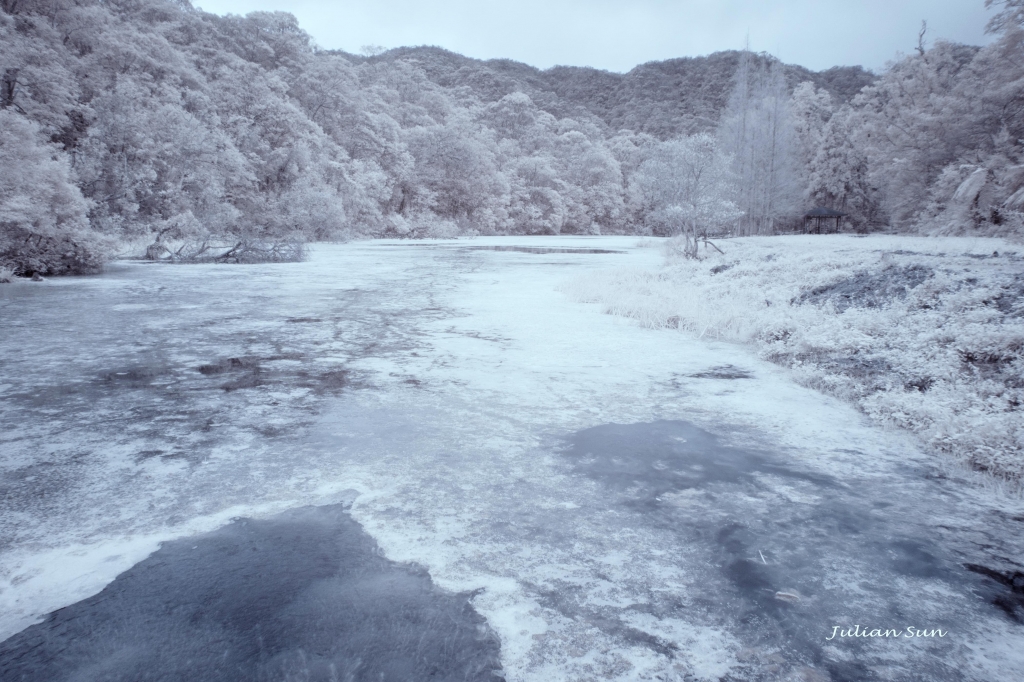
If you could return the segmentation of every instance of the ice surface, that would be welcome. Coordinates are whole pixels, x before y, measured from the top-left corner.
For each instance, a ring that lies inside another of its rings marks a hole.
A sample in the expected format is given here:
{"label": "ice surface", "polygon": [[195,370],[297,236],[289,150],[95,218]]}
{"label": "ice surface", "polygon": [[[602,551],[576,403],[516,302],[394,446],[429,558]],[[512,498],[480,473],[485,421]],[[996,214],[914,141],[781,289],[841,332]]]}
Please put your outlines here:
{"label": "ice surface", "polygon": [[[631,511],[644,526],[658,525],[679,537],[676,544],[705,551],[702,598],[706,610],[736,614],[746,642],[757,642],[757,651],[747,651],[748,660],[784,650],[788,659],[827,669],[836,680],[876,679],[870,668],[894,664],[888,651],[872,650],[872,643],[856,642],[856,663],[828,659],[821,625],[843,613],[841,620],[851,623],[927,623],[952,633],[968,618],[957,593],[966,581],[979,592],[986,589],[982,581],[970,579],[949,549],[938,542],[926,523],[915,522],[915,504],[906,505],[887,485],[852,489],[832,477],[786,463],[770,453],[724,446],[711,434],[683,421],[661,421],[647,424],[597,426],[572,435],[563,453],[578,471],[601,482],[614,494],[609,502]],[[913,668],[902,679],[958,679],[956,665],[930,648],[927,652],[906,652],[898,665]],[[661,615],[685,619],[689,609],[673,598],[650,607]]]}
{"label": "ice surface", "polygon": [[[20,285],[0,291],[1,426],[0,638],[13,635],[54,610],[96,595],[163,542],[215,530],[236,516],[261,520],[293,507],[336,504],[357,490],[350,513],[390,560],[424,565],[434,584],[450,593],[473,593],[472,605],[499,637],[506,680],[675,679],[1019,680],[1024,674],[1024,651],[1012,577],[1022,558],[1021,505],[943,476],[909,436],[874,428],[851,407],[793,383],[789,373],[732,344],[696,340],[673,330],[651,330],[572,301],[558,289],[569,276],[588,268],[655,267],[662,258],[657,248],[632,238],[559,237],[404,243],[370,242],[317,247],[309,263],[260,266],[125,266],[102,277]],[[942,639],[827,639],[835,627],[948,628]],[[550,252],[480,249],[475,246],[529,247]],[[987,567],[996,577],[965,568],[965,564]]]}

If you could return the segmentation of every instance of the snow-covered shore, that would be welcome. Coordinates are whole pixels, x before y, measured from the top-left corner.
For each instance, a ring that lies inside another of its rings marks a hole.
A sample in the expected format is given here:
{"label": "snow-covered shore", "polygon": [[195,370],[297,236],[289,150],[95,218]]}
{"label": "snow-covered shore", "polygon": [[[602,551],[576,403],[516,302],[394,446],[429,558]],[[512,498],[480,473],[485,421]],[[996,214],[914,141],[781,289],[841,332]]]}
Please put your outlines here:
{"label": "snow-covered shore", "polygon": [[1004,481],[1020,482],[1024,469],[1024,247],[995,238],[924,238],[897,236],[809,235],[736,239],[720,242],[724,255],[712,250],[700,261],[671,260],[661,267],[610,270],[580,274],[562,288],[578,301],[597,303],[607,312],[636,319],[645,326],[678,328],[701,337],[751,343],[765,358],[790,368],[801,383],[852,402],[879,423],[909,429],[923,438],[929,448]]}

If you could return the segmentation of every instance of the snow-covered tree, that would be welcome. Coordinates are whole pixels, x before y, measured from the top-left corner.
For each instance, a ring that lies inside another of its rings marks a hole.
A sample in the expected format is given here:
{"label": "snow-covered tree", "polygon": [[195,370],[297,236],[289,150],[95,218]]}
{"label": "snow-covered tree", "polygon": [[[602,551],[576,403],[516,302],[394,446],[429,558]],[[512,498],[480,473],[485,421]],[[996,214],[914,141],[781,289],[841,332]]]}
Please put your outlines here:
{"label": "snow-covered tree", "polygon": [[40,127],[14,111],[0,109],[0,267],[6,267],[21,275],[40,274],[72,274],[94,271],[102,264],[110,245],[90,228],[87,216],[89,205],[73,181],[67,158],[55,145],[42,142]]}
{"label": "snow-covered tree", "polygon": [[826,128],[833,113],[832,99],[827,90],[817,88],[812,81],[803,81],[794,90],[789,104],[793,118],[793,125],[797,143],[802,174],[807,174],[822,143]]}
{"label": "snow-covered tree", "polygon": [[475,124],[467,117],[460,117],[443,126],[417,127],[410,131],[408,145],[417,163],[414,172],[414,195],[411,204],[405,207],[405,214],[427,211],[473,230],[494,231],[502,228],[507,215],[508,194],[509,190],[507,180],[498,170],[495,144],[486,131]]}
{"label": "snow-covered tree", "polygon": [[808,164],[807,190],[809,198],[813,203],[847,213],[857,229],[867,229],[877,223],[877,198],[868,177],[868,160],[852,134],[850,120],[852,114],[848,106],[833,114],[821,132],[813,155]]}
{"label": "snow-covered tree", "polygon": [[697,258],[699,242],[727,229],[743,213],[730,198],[734,179],[730,171],[731,158],[721,150],[715,137],[707,133],[699,133],[692,136],[670,140],[658,146],[650,158],[641,165],[634,177],[634,183],[646,210],[647,221],[656,230],[662,233],[682,236],[684,240],[684,256]]}
{"label": "snow-covered tree", "polygon": [[991,33],[1000,33],[1024,25],[1024,0],[985,0],[985,6],[989,9],[996,8],[996,13],[991,18],[986,29]]}
{"label": "snow-covered tree", "polygon": [[555,154],[564,184],[563,196],[567,204],[567,211],[562,231],[579,234],[600,234],[614,229],[621,221],[624,208],[622,178],[618,162],[604,146],[592,142],[588,136],[576,129],[557,136]]}
{"label": "snow-covered tree", "polygon": [[732,156],[736,187],[736,203],[743,212],[739,231],[749,234],[772,234],[778,223],[796,216],[801,208],[803,188],[799,144],[784,73],[778,59],[755,59],[748,51],[742,54],[732,92],[718,128],[718,135],[722,149]]}
{"label": "snow-covered tree", "polygon": [[851,133],[867,158],[869,183],[878,188],[879,203],[889,223],[898,229],[948,233],[1005,234],[1019,232],[1021,226],[1020,205],[1013,197],[1021,187],[1020,163],[1024,158],[1021,142],[1024,132],[1024,32],[1017,20],[1017,3],[1007,2],[993,24],[1002,32],[992,44],[980,48],[939,41],[921,54],[914,54],[893,63],[877,83],[865,89],[854,102],[854,111],[850,121]]}

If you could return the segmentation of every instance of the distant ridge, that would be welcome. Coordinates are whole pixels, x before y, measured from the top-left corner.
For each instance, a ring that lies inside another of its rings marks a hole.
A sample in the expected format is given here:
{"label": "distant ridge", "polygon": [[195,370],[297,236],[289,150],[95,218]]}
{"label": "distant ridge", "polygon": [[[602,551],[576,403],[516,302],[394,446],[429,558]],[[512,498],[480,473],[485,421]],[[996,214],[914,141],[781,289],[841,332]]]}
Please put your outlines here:
{"label": "distant ridge", "polygon": [[[512,92],[521,91],[529,95],[538,106],[559,118],[591,119],[614,131],[625,129],[648,133],[662,139],[709,129],[715,125],[728,97],[741,51],[722,51],[703,57],[686,57],[642,64],[623,74],[587,67],[558,66],[543,70],[510,59],[477,60],[436,46],[400,47],[371,57],[337,52],[354,62],[384,62],[398,60],[415,60],[433,82],[444,87],[469,86],[482,101],[495,101]],[[811,81],[830,92],[836,105],[849,102],[862,88],[875,80],[875,75],[859,66],[843,66],[815,72],[798,65],[783,65],[790,87],[804,81]],[[762,55],[756,55],[754,59],[768,59]]]}

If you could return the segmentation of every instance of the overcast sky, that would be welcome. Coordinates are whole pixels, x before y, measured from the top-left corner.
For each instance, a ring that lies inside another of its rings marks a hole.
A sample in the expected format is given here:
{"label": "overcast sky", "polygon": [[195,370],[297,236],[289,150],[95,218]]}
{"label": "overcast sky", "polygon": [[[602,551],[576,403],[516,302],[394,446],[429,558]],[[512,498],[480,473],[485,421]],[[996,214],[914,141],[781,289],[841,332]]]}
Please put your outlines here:
{"label": "overcast sky", "polygon": [[501,2],[480,0],[192,0],[208,12],[244,14],[255,10],[281,10],[293,13],[321,47],[357,52],[365,45],[379,45],[388,48],[412,45],[436,45],[474,58],[509,58],[543,68],[558,65],[592,66],[622,73],[643,62],[742,48],[748,36],[751,50],[771,52],[786,62],[821,70],[832,66],[860,64],[877,71],[898,52],[908,53],[915,47],[922,18],[928,22],[928,39],[941,38],[982,45],[988,13],[982,0],[508,0]]}

